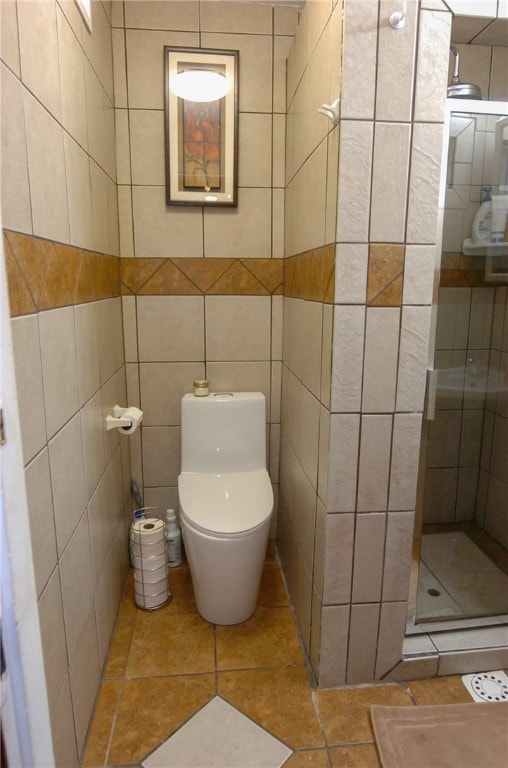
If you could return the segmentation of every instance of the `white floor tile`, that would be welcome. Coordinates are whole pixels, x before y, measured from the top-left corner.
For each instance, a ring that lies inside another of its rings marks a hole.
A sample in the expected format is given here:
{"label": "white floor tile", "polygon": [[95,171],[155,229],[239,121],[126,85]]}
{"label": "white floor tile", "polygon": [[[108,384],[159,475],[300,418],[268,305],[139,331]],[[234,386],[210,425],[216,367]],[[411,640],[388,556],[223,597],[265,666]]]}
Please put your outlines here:
{"label": "white floor tile", "polygon": [[143,768],[166,768],[171,765],[180,768],[280,768],[292,754],[291,750],[218,696],[216,696],[163,744],[142,762]]}

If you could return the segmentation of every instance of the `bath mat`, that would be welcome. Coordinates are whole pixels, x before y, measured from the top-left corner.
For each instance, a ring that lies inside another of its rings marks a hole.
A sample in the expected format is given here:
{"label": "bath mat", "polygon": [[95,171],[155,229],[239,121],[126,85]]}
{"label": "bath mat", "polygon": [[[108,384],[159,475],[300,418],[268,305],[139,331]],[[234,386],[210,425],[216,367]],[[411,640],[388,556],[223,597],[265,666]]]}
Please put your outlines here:
{"label": "bath mat", "polygon": [[371,717],[383,768],[501,768],[508,765],[508,702],[435,705],[398,707],[371,705]]}

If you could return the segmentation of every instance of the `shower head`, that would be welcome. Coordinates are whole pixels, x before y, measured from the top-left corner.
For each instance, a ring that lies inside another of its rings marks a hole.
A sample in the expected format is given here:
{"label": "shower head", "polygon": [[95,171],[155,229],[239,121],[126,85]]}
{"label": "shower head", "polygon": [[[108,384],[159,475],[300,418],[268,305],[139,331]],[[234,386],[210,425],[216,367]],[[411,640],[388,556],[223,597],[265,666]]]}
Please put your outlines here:
{"label": "shower head", "polygon": [[447,98],[453,98],[474,99],[481,100],[482,98],[481,90],[478,85],[471,83],[466,83],[460,82],[459,75],[459,52],[455,47],[451,47],[450,49],[454,56],[454,68],[452,80],[447,89]]}

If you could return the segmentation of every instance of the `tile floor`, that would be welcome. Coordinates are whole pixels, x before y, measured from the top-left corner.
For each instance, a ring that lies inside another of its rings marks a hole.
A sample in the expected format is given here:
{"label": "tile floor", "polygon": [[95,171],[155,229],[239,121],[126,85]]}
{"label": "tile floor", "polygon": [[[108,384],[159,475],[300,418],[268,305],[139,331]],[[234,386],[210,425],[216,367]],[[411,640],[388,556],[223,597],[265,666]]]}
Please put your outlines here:
{"label": "tile floor", "polygon": [[264,570],[258,608],[253,617],[243,624],[229,627],[211,625],[200,617],[195,606],[188,567],[184,564],[170,572],[171,602],[160,610],[149,612],[136,609],[132,596],[132,573],[127,582],[89,731],[81,766],[85,768],[112,766],[140,766],[146,760],[146,766],[156,765],[155,750],[178,731],[179,749],[187,730],[195,743],[195,731],[190,726],[196,713],[202,714],[212,699],[222,707],[222,700],[292,751],[287,761],[282,751],[282,763],[262,762],[263,766],[276,764],[291,768],[380,768],[369,716],[370,704],[416,705],[473,701],[459,677],[447,677],[396,684],[323,690],[313,689],[304,659],[274,548],[270,546]]}

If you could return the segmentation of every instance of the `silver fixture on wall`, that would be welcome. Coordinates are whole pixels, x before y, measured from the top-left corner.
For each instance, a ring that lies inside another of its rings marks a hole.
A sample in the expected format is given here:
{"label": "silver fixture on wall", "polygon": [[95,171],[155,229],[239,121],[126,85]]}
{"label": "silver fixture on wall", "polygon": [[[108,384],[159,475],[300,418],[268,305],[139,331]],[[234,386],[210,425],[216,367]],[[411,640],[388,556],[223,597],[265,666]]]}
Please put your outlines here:
{"label": "silver fixture on wall", "polygon": [[460,59],[458,49],[452,46],[450,50],[454,56],[454,68],[452,80],[447,89],[447,97],[451,98],[477,99],[481,101],[482,97],[481,90],[477,84],[461,82],[459,78],[459,65]]}

